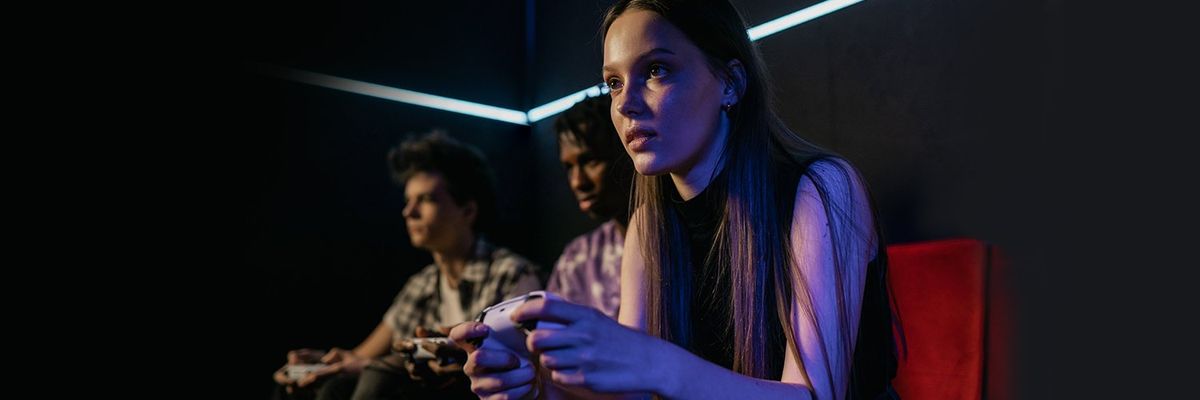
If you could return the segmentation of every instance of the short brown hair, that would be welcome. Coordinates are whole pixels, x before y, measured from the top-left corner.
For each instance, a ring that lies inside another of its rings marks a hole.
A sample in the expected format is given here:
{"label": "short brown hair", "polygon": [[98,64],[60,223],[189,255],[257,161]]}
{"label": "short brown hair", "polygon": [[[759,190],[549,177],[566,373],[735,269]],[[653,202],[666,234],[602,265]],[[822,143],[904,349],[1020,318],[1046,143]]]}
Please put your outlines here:
{"label": "short brown hair", "polygon": [[481,151],[472,146],[452,138],[444,132],[436,130],[430,133],[418,136],[410,136],[389,151],[387,158],[393,177],[398,184],[403,185],[415,174],[419,172],[440,174],[446,182],[448,191],[456,203],[461,205],[473,200],[476,204],[478,212],[473,225],[474,231],[478,233],[489,231],[493,222],[495,206],[495,190],[492,172]]}

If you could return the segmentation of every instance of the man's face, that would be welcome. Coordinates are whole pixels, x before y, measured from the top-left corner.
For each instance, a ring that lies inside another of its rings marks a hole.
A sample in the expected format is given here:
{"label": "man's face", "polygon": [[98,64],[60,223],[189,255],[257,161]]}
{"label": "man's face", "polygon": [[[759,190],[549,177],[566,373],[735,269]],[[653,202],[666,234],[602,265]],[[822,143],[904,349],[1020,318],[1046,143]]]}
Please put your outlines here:
{"label": "man's face", "polygon": [[596,219],[605,219],[613,217],[615,210],[619,209],[619,201],[626,201],[620,198],[618,191],[608,186],[608,182],[605,178],[611,164],[610,160],[600,158],[585,144],[580,142],[571,134],[565,132],[560,134],[560,159],[565,170],[568,182],[581,210]]}
{"label": "man's face", "polygon": [[416,247],[432,251],[448,250],[466,235],[470,234],[475,216],[475,207],[473,201],[461,206],[456,203],[448,191],[446,183],[440,174],[419,172],[409,178],[405,184],[405,195],[406,203],[403,214],[412,245]]}

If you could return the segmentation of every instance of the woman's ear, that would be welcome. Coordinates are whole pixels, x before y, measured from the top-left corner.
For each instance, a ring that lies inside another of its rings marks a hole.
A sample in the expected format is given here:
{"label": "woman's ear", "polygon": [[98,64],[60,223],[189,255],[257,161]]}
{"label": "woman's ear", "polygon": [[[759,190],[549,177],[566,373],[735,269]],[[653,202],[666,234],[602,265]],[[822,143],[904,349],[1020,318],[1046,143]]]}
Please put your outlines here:
{"label": "woman's ear", "polygon": [[736,59],[731,59],[726,65],[727,75],[725,81],[726,86],[723,91],[722,104],[734,105],[738,103],[745,92],[746,86],[746,72],[742,63]]}

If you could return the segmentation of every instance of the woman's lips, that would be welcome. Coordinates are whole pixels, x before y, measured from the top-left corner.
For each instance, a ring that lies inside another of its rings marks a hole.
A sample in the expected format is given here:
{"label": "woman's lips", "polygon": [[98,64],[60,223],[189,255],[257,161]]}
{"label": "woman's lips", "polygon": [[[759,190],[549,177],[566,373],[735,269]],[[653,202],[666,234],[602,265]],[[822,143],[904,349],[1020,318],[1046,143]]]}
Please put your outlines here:
{"label": "woman's lips", "polygon": [[657,137],[657,134],[652,130],[638,127],[634,127],[626,131],[625,138],[629,150],[634,152],[641,151],[647,146],[647,142]]}

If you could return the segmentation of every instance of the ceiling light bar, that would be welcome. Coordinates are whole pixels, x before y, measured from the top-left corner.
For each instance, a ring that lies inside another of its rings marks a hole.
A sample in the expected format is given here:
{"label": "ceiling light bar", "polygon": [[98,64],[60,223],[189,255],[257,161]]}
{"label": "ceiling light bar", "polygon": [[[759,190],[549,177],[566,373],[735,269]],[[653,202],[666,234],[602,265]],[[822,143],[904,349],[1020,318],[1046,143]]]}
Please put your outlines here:
{"label": "ceiling light bar", "polygon": [[338,90],[411,104],[522,125],[528,125],[528,118],[525,112],[423,93],[311,72],[282,67],[259,65],[263,72],[280,78]]}
{"label": "ceiling light bar", "polygon": [[751,41],[756,41],[767,36],[812,20],[839,10],[862,1],[863,0],[828,0],[778,18],[748,29],[748,33]]}
{"label": "ceiling light bar", "polygon": [[[485,118],[522,125],[528,125],[564,111],[583,99],[608,93],[608,87],[602,83],[588,87],[564,97],[524,112],[407,90],[295,69],[259,64],[259,68],[265,73],[281,78],[338,90]],[[863,0],[828,0],[751,28],[747,30],[750,40],[754,41],[829,14],[858,3]]]}

